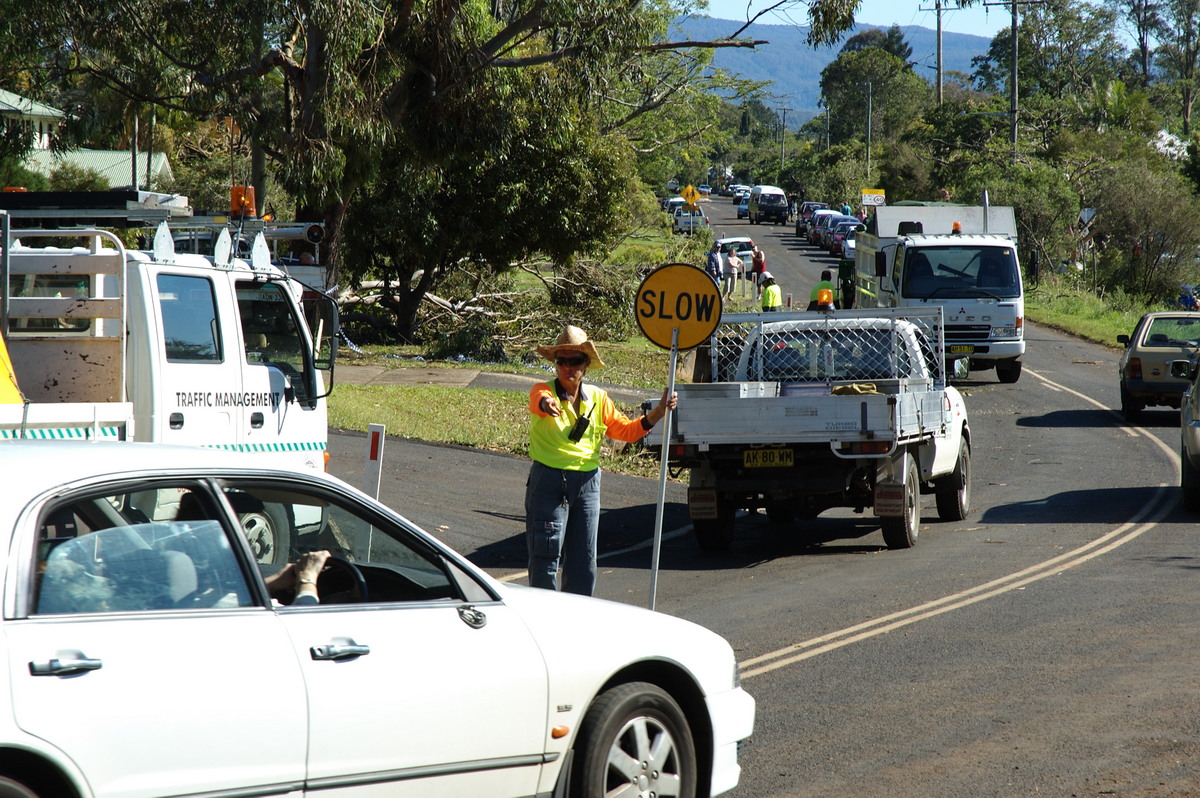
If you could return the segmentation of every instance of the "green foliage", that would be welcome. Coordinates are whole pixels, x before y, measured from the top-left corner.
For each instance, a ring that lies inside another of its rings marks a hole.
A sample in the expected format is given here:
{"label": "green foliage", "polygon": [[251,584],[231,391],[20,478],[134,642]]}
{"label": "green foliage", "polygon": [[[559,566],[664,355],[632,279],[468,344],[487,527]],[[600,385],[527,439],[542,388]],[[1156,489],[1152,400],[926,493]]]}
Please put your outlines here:
{"label": "green foliage", "polygon": [[876,47],[895,56],[906,63],[911,58],[912,50],[904,38],[903,33],[898,25],[893,24],[885,31],[878,28],[870,28],[859,32],[850,37],[842,47],[841,52],[856,52],[871,47]]}
{"label": "green foliage", "polygon": [[55,191],[100,191],[109,189],[108,181],[97,171],[69,163],[64,163],[52,171],[49,178],[49,189]]}
{"label": "green foliage", "polygon": [[862,50],[842,53],[823,70],[821,81],[823,95],[830,112],[829,129],[832,143],[842,143],[852,140],[865,140],[868,117],[872,128],[872,137],[897,137],[931,98],[930,85],[914,74],[903,59],[876,47],[869,47]]}

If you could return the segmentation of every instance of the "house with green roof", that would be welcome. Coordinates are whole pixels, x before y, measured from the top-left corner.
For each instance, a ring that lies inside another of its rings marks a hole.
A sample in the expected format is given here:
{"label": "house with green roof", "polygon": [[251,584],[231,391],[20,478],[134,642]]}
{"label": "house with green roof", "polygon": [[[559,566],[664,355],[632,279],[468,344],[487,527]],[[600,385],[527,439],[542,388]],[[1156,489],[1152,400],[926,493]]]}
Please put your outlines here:
{"label": "house with green roof", "polygon": [[16,123],[26,125],[34,139],[34,148],[24,165],[31,170],[49,176],[56,168],[68,164],[96,172],[107,182],[110,188],[136,188],[151,189],[173,182],[173,174],[167,154],[159,152],[112,150],[79,149],[63,152],[54,152],[51,148],[51,139],[67,118],[63,111],[7,91],[0,89],[0,119],[7,124]]}

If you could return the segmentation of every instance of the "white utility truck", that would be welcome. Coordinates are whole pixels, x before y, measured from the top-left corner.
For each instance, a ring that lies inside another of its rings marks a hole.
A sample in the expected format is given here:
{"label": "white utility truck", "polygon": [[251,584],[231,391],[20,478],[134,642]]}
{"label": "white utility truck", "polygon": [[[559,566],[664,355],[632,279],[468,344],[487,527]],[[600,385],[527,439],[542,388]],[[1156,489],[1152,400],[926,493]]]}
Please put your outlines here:
{"label": "white utility truck", "polygon": [[668,458],[671,466],[690,468],[688,502],[696,539],[702,550],[726,550],[733,540],[736,510],[764,508],[772,520],[812,519],[828,508],[872,509],[881,519],[884,539],[889,548],[908,548],[916,543],[921,518],[920,495],[933,493],[942,520],[962,520],[970,510],[970,437],[966,408],[959,391],[946,384],[941,307],[927,308],[725,314],[706,348],[697,352],[712,381],[678,385],[678,409],[672,413]]}
{"label": "white utility truck", "polygon": [[944,309],[946,356],[953,361],[965,360],[975,370],[995,368],[1001,383],[1016,383],[1022,371],[1021,355],[1025,353],[1023,280],[1017,254],[1015,217],[1012,207],[909,203],[878,207],[864,230],[856,235],[856,308],[889,307],[913,308],[939,305]]}
{"label": "white utility truck", "polygon": [[[269,247],[261,235],[255,236],[248,261],[233,257],[230,231],[221,232],[211,256],[177,252],[168,219],[186,220],[186,199],[143,192],[0,193],[0,277],[0,386],[9,401],[0,404],[0,446],[5,439],[99,438],[193,445],[252,453],[263,462],[325,469],[328,431],[326,399],[332,388],[338,319],[336,303],[290,279],[270,262]],[[286,541],[272,541],[284,519],[272,518],[268,508],[242,518],[249,534],[259,534],[263,548],[286,556]],[[127,250],[112,228],[155,228],[151,250]]]}

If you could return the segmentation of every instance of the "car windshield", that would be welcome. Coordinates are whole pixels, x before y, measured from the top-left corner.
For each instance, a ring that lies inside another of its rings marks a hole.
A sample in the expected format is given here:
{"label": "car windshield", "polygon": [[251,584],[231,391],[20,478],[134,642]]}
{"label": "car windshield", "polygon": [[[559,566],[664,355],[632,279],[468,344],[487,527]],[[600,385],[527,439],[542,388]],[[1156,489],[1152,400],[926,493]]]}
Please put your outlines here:
{"label": "car windshield", "polygon": [[786,200],[784,196],[780,195],[763,193],[760,196],[759,200],[761,205],[779,205],[786,204]]}
{"label": "car windshield", "polygon": [[981,245],[960,245],[962,246],[914,247],[905,251],[902,278],[902,295],[907,298],[920,298],[985,295],[1000,298],[1012,298],[1020,296],[1020,283],[1014,250],[1007,246]]}
{"label": "car windshield", "polygon": [[1193,347],[1200,345],[1200,318],[1192,317],[1157,317],[1152,320],[1146,331],[1145,339],[1142,345],[1146,347],[1178,347],[1182,346]]}

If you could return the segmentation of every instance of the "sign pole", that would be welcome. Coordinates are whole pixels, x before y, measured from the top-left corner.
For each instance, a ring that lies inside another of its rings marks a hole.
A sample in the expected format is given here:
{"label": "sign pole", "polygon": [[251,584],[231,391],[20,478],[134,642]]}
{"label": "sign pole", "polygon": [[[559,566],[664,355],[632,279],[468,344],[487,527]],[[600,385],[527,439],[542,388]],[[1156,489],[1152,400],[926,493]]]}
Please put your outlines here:
{"label": "sign pole", "polygon": [[[668,473],[668,452],[670,432],[671,412],[667,406],[662,422],[663,428],[663,440],[660,458],[660,481],[656,512],[652,558],[649,609],[655,610],[656,596],[663,528],[666,486]],[[669,398],[674,393],[677,362],[679,329],[675,327],[672,331],[668,385],[666,394]]]}
{"label": "sign pole", "polygon": [[[639,327],[648,340],[660,348],[669,350],[670,356],[667,397],[675,393],[675,380],[679,350],[688,351],[701,345],[713,335],[723,312],[722,296],[719,288],[702,268],[686,263],[667,263],[645,277],[637,290],[635,313]],[[654,534],[649,609],[655,609],[667,480],[669,469],[671,430],[677,414],[664,407],[659,491]]]}

